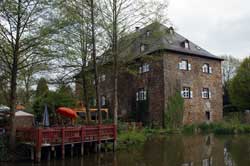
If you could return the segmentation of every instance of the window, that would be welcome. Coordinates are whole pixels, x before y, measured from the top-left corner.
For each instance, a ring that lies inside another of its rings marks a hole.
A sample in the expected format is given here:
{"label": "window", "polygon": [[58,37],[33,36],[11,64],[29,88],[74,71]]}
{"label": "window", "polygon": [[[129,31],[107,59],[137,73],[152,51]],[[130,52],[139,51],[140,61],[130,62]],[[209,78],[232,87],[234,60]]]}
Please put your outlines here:
{"label": "window", "polygon": [[190,44],[188,40],[187,39],[185,40],[181,43],[181,46],[185,48],[185,49],[189,49],[190,48]]}
{"label": "window", "polygon": [[147,91],[145,89],[141,89],[137,92],[136,93],[136,101],[143,101],[147,100]]}
{"label": "window", "polygon": [[190,87],[184,87],[182,91],[181,92],[182,97],[188,99],[192,98],[193,96],[193,94],[191,90],[190,91]]}
{"label": "window", "polygon": [[106,98],[107,97],[103,96],[101,98],[101,106],[105,106],[106,104]]}
{"label": "window", "polygon": [[149,37],[150,35],[150,31],[147,31],[146,33],[146,37]]}
{"label": "window", "polygon": [[203,88],[202,91],[202,97],[203,99],[207,99],[211,98],[211,91],[210,93],[209,88]]}
{"label": "window", "polygon": [[169,32],[172,36],[174,33],[174,28],[172,27],[169,28]]}
{"label": "window", "polygon": [[149,64],[143,64],[143,65],[139,67],[139,73],[141,74],[142,73],[149,72],[150,68],[149,70]]}
{"label": "window", "polygon": [[184,47],[187,49],[189,49],[189,42],[187,41],[184,42]]}
{"label": "window", "polygon": [[209,111],[207,111],[205,112],[206,118],[206,120],[210,121],[210,116],[211,116]]}
{"label": "window", "polygon": [[100,82],[104,82],[106,80],[106,76],[107,75],[103,74],[98,77],[99,78],[98,81]]}
{"label": "window", "polygon": [[212,68],[208,65],[210,64],[204,64],[202,67],[203,74],[204,73],[210,73],[211,75],[212,71]]}
{"label": "window", "polygon": [[140,48],[140,52],[144,52],[145,50],[145,44],[141,44]]}
{"label": "window", "polygon": [[105,81],[106,80],[106,76],[107,75],[103,74],[101,76],[101,82]]}
{"label": "window", "polygon": [[179,64],[179,69],[182,70],[189,70],[190,72],[191,68],[191,64],[189,64],[187,60],[182,60]]}

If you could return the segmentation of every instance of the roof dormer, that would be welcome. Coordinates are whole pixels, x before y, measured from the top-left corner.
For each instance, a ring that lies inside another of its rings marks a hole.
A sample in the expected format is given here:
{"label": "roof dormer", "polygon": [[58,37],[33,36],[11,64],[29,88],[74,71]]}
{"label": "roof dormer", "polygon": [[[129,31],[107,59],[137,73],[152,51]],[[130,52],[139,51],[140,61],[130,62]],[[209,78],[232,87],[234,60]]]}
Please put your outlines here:
{"label": "roof dormer", "polygon": [[168,29],[170,34],[173,35],[174,33],[174,28],[172,26]]}
{"label": "roof dormer", "polygon": [[181,43],[182,47],[184,47],[186,49],[190,49],[190,44],[189,40],[185,39],[187,40],[185,40]]}

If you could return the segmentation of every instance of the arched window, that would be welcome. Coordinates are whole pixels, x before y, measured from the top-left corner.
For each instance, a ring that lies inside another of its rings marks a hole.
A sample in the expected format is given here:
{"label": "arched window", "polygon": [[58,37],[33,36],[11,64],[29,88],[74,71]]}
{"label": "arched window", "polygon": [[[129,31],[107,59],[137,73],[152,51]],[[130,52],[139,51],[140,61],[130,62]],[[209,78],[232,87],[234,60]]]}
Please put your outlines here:
{"label": "arched window", "polygon": [[202,69],[203,73],[207,73],[211,74],[212,72],[212,67],[208,65],[210,64],[205,63],[204,65],[203,63]]}
{"label": "arched window", "polygon": [[103,96],[101,98],[101,106],[105,106],[106,104],[106,98],[107,97]]}
{"label": "arched window", "polygon": [[209,73],[209,64],[203,64],[202,69],[203,73]]}

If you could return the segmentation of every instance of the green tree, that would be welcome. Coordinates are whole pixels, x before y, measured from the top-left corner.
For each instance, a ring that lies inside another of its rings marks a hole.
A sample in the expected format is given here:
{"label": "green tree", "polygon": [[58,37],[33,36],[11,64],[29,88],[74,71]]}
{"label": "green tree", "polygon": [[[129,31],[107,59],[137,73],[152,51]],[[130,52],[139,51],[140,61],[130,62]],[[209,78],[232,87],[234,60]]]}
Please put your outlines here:
{"label": "green tree", "polygon": [[40,78],[38,82],[37,88],[36,91],[36,97],[41,97],[45,95],[46,95],[46,94],[49,90],[47,83],[47,80],[44,78]]}
{"label": "green tree", "polygon": [[182,124],[183,119],[184,105],[184,101],[182,97],[180,92],[178,90],[172,97],[171,95],[168,101],[167,108],[167,109],[165,113],[165,127],[173,128],[177,128],[181,126]]}
{"label": "green tree", "polygon": [[54,92],[52,91],[47,91],[47,93],[42,96],[37,96],[33,104],[33,109],[37,120],[41,122],[43,117],[43,113],[44,111],[45,105],[47,105],[50,119],[51,124],[54,124],[57,118],[55,110],[59,107],[71,107],[69,108],[75,107],[76,102],[74,96],[73,97],[73,92],[70,86],[62,85]]}
{"label": "green tree", "polygon": [[250,100],[249,102],[250,94],[250,57],[245,59],[244,59],[239,68],[236,75],[235,76],[231,81],[229,87],[229,92],[230,98],[234,106],[238,107],[240,111],[241,110],[250,109]]}

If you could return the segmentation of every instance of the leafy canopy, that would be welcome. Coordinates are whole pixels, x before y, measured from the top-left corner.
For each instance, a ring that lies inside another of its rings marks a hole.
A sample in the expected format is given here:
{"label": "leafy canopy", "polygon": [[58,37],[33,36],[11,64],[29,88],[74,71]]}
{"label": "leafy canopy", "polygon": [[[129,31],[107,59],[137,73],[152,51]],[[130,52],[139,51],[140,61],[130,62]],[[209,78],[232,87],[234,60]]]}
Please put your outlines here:
{"label": "leafy canopy", "polygon": [[250,69],[250,58],[246,58],[242,63],[239,68],[235,77],[234,77],[230,83],[229,92],[232,103],[241,110],[250,109]]}

